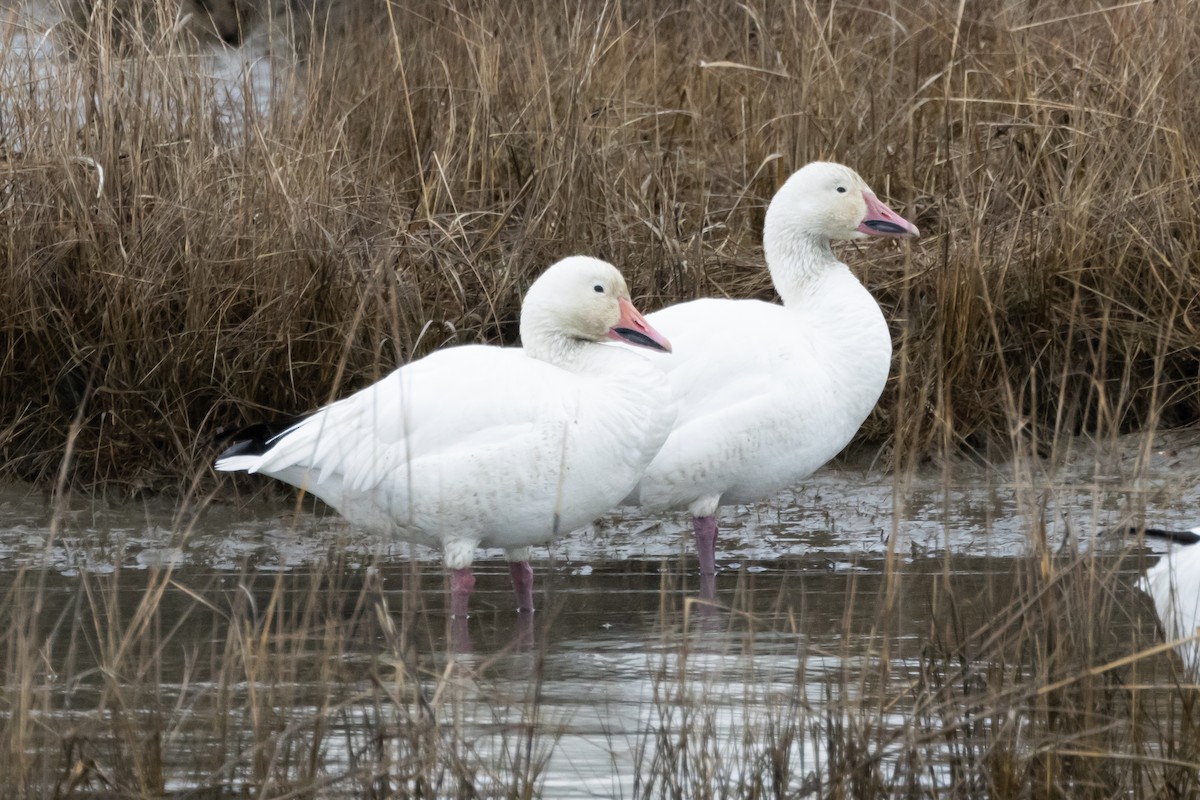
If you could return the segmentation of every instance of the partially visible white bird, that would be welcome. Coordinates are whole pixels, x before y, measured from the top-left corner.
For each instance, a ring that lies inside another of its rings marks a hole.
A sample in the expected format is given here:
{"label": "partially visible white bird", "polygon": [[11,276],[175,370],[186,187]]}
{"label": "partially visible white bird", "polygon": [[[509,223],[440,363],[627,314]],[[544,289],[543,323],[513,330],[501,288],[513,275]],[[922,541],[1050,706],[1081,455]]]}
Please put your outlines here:
{"label": "partially visible white bird", "polygon": [[[673,432],[628,500],[650,512],[686,508],[692,515],[701,576],[715,573],[716,511],[720,505],[756,502],[803,479],[836,455],[850,440],[875,405],[885,385],[892,354],[890,334],[878,304],[845,264],[832,253],[831,241],[877,236],[897,238],[918,236],[917,228],[885,206],[855,171],[837,164],[815,161],[793,174],[777,192],[767,210],[764,229],[764,255],[782,305],[752,300],[704,299],[678,304],[647,316],[653,325],[670,335],[676,347],[672,355],[652,359],[666,370],[680,410]],[[711,578],[701,590],[711,598]]]}
{"label": "partially visible white bird", "polygon": [[631,490],[668,435],[676,412],[662,371],[637,353],[603,343],[607,338],[666,352],[671,346],[632,306],[624,279],[612,264],[579,255],[554,264],[531,285],[524,299],[519,327],[524,348],[465,346],[445,349],[402,367],[376,383],[273,433],[259,426],[217,458],[216,469],[265,474],[313,493],[357,526],[442,550],[451,575],[452,614],[465,618],[474,581],[471,565],[477,547],[505,548],[519,611],[534,609],[528,548],[585,525],[614,506]]}
{"label": "partially visible white bird", "polygon": [[[1200,678],[1200,640],[1196,639],[1200,626],[1200,526],[1186,531],[1175,531],[1151,528],[1143,529],[1147,537],[1165,539],[1179,545],[1166,554],[1139,579],[1138,586],[1152,598],[1167,640],[1190,639],[1177,648],[1186,670],[1195,676]],[[1134,528],[1133,533],[1142,531]]]}

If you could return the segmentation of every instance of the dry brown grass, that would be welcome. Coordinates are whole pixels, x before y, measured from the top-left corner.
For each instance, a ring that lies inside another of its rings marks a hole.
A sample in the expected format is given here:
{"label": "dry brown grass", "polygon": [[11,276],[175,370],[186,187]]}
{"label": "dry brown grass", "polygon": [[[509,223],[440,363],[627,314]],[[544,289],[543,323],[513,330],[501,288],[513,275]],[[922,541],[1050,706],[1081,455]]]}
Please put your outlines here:
{"label": "dry brown grass", "polygon": [[[40,78],[34,65],[2,88],[0,184],[0,477],[106,485],[119,494],[206,484],[215,431],[268,415],[305,411],[446,342],[515,341],[518,299],[531,278],[557,256],[589,251],[620,264],[647,308],[702,294],[770,297],[759,246],[764,205],[789,172],[814,157],[849,162],[927,234],[913,245],[842,249],[885,307],[898,344],[894,378],[861,440],[888,447],[897,466],[964,448],[996,454],[1056,452],[1063,436],[1197,420],[1200,142],[1200,33],[1195,2],[1160,0],[1101,12],[1095,3],[907,4],[420,2],[402,4],[348,6],[332,28],[302,17],[278,20],[275,110],[227,119],[197,69],[195,33],[168,15],[56,32],[72,55],[55,77]],[[466,748],[425,605],[431,591],[390,593],[335,558],[309,575],[182,577],[165,568],[140,576],[88,574],[59,584],[51,571],[19,572],[0,601],[0,797],[162,797],[168,778],[185,778],[215,796],[480,796],[535,797],[553,730],[538,718],[537,676],[496,759]],[[847,586],[842,633],[867,636],[865,650],[805,651],[804,591],[782,591],[772,608],[737,606],[726,622],[749,633],[769,630],[799,644],[782,692],[745,698],[754,726],[736,747],[718,735],[718,708],[691,701],[698,678],[680,667],[697,653],[666,609],[661,689],[638,796],[1006,797],[1184,797],[1197,792],[1195,690],[1172,674],[1117,562],[1070,549],[1055,552],[1034,529],[1029,554],[980,581],[892,563]],[[795,748],[808,743],[826,755],[819,768],[801,776]],[[751,663],[743,683],[778,688]],[[920,603],[924,628],[914,631],[904,603]],[[845,663],[815,679],[808,667]]]}
{"label": "dry brown grass", "polygon": [[[561,658],[613,657],[615,694],[631,702],[643,681],[653,686],[632,742],[620,722],[607,747],[634,760],[614,758],[613,781],[629,796],[651,798],[1173,798],[1194,796],[1200,770],[1195,688],[1163,654],[1150,611],[1128,584],[1136,564],[1107,554],[1041,551],[1035,543],[1026,557],[982,560],[917,559],[837,574],[818,568],[762,580],[743,572],[729,609],[706,615],[685,605],[677,567],[663,571],[657,640],[636,623],[607,651],[591,625],[567,630],[565,648],[555,648],[553,620],[542,619],[532,653],[486,652],[447,666],[435,567],[424,577],[413,564],[350,565],[337,552],[313,567],[276,574],[165,567],[59,576],[53,568],[8,572],[0,615],[0,798],[103,798],[528,798],[554,795],[542,785],[551,769],[561,787],[575,761],[600,738],[546,766],[558,746],[555,716],[545,710],[579,682],[546,667],[548,652],[559,658],[557,670],[575,674]],[[569,698],[580,717],[631,714],[590,697]],[[489,612],[474,628],[496,625]],[[634,615],[646,610],[635,592]]]}
{"label": "dry brown grass", "polygon": [[[54,78],[11,83],[4,88],[0,301],[0,471],[10,477],[44,481],[57,473],[71,419],[83,420],[70,478],[127,491],[175,487],[208,469],[216,430],[274,414],[301,412],[366,383],[433,346],[468,341],[514,342],[519,297],[533,276],[558,256],[586,251],[615,261],[647,308],[699,295],[772,296],[759,247],[764,206],[785,175],[814,157],[848,162],[926,233],[914,245],[843,249],[892,319],[898,356],[891,384],[860,440],[890,444],[897,463],[964,448],[1003,454],[1018,437],[1049,447],[1060,434],[1193,422],[1200,412],[1196,383],[1200,241],[1200,108],[1192,96],[1200,78],[1200,28],[1194,3],[1172,0],[1100,10],[1094,3],[749,3],[481,3],[344,4],[336,26],[303,16],[277,20],[299,46],[272,45],[278,82],[274,112],[224,120],[196,70],[194,37],[168,20],[66,31],[74,56]],[[99,198],[96,172],[80,159],[94,159],[107,175]]]}
{"label": "dry brown grass", "polygon": [[[831,649],[805,614],[803,596],[815,590],[788,586],[771,609],[736,606],[728,618],[731,631],[745,631],[748,654],[741,672],[691,664],[708,651],[737,646],[701,637],[677,642],[663,656],[656,699],[661,721],[647,732],[636,797],[1005,798],[1161,798],[1193,796],[1199,789],[1195,684],[1162,655],[1166,645],[1154,640],[1153,610],[1128,583],[1129,560],[1070,551],[1051,557],[1033,552],[1026,557],[973,563],[961,558],[939,575],[937,558],[879,571],[873,562],[858,579],[842,580],[846,610]],[[716,700],[730,681],[745,693],[732,714]],[[769,658],[780,650],[778,632],[793,649],[794,659]]]}

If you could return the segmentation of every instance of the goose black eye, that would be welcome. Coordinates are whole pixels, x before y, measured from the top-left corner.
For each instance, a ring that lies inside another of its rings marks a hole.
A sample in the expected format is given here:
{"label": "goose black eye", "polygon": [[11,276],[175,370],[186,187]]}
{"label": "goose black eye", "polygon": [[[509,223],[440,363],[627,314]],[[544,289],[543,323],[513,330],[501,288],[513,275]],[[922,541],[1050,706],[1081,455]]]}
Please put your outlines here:
{"label": "goose black eye", "polygon": [[837,192],[840,193],[845,193],[846,191],[845,187],[841,186],[837,187]]}
{"label": "goose black eye", "polygon": [[599,293],[603,293],[604,289],[602,285],[597,284],[593,287],[595,292]]}

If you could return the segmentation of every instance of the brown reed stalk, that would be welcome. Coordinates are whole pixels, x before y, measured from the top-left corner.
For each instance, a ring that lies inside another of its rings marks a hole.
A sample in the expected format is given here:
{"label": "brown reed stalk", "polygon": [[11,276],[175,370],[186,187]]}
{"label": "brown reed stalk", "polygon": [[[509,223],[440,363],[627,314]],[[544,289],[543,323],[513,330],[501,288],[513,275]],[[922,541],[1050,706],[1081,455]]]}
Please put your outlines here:
{"label": "brown reed stalk", "polygon": [[335,17],[278,15],[259,27],[277,80],[267,114],[249,100],[224,111],[204,73],[204,45],[173,17],[129,12],[112,25],[59,26],[68,46],[47,76],[32,61],[5,92],[3,270],[0,274],[0,465],[9,477],[49,481],[90,375],[95,375],[71,479],[125,492],[178,486],[207,467],[216,430],[273,415],[301,413],[437,346],[476,341],[515,343],[518,300],[532,277],[559,255],[587,251],[615,261],[648,307],[701,295],[771,296],[760,247],[762,209],[786,174],[814,157],[849,162],[926,233],[912,245],[841,249],[886,308],[904,364],[860,438],[924,457],[963,449],[1010,452],[1008,405],[1015,404],[1030,426],[1071,433],[1194,421],[1199,233],[1196,221],[1197,130],[1194,8],[1187,2],[1130,5],[1084,14],[1068,4],[984,6],[928,3],[713,5],[638,2],[569,6],[538,1],[532,5],[416,3],[394,6],[348,5]]}

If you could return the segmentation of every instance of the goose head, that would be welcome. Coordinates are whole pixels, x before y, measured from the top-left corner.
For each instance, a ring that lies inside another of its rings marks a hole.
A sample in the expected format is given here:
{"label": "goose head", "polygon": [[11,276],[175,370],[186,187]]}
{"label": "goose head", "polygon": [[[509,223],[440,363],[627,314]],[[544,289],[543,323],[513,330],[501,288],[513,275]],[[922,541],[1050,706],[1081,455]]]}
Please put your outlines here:
{"label": "goose head", "polygon": [[531,356],[556,362],[581,344],[611,339],[662,352],[670,352],[671,348],[667,339],[650,325],[632,304],[625,280],[614,266],[602,260],[584,256],[573,256],[561,260],[550,267],[531,285],[525,296],[521,312],[520,331],[522,343]]}
{"label": "goose head", "polygon": [[828,162],[812,162],[793,174],[778,191],[768,207],[764,232],[765,241],[807,239],[826,243],[832,240],[858,239],[873,236],[896,238],[916,237],[920,234],[916,226],[893,211],[878,198],[862,178],[850,167]]}

